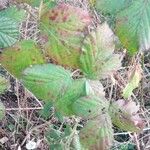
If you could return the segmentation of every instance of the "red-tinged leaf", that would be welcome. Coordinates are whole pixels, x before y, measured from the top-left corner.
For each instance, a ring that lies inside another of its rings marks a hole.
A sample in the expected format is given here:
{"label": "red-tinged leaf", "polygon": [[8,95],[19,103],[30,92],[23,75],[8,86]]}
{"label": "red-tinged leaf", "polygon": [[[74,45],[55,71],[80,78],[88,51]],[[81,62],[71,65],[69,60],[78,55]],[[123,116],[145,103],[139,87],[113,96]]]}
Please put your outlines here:
{"label": "red-tinged leaf", "polygon": [[105,23],[97,27],[96,31],[91,33],[84,41],[81,54],[80,61],[81,62],[80,67],[83,72],[87,77],[88,78],[94,79],[105,78],[116,70],[121,66],[121,60],[119,55],[115,54],[113,54],[114,52],[114,48],[113,33],[109,27],[107,23]]}
{"label": "red-tinged leaf", "polygon": [[41,18],[41,27],[47,36],[48,41],[44,46],[47,56],[59,64],[64,65],[70,66],[76,69],[79,65],[79,59],[81,43],[82,43],[84,36],[85,30],[87,30],[87,26],[91,23],[91,18],[88,11],[82,9],[68,4],[66,4],[62,3],[45,13]]}
{"label": "red-tinged leaf", "polygon": [[[91,22],[91,16],[90,16],[88,11],[86,10],[84,10],[78,7],[72,6],[70,4],[60,3],[60,4],[52,9],[51,9],[43,15],[41,19],[42,23],[44,23],[46,27],[53,30],[55,29],[57,31],[61,34],[66,35],[68,32],[68,34],[72,33],[76,33],[77,34],[84,30]],[[67,39],[67,36],[66,37]]]}
{"label": "red-tinged leaf", "polygon": [[80,141],[82,145],[83,148],[90,150],[109,150],[112,144],[113,140],[113,131],[112,127],[111,118],[106,114],[102,114],[102,115],[92,120],[89,120],[82,130],[80,132]]}
{"label": "red-tinged leaf", "polygon": [[139,106],[134,103],[136,102],[121,100],[119,100],[115,102],[110,106],[110,115],[112,118],[113,123],[120,128],[124,130],[134,132],[138,132],[143,128],[144,124],[144,123],[140,117],[139,116],[137,112],[139,111]]}

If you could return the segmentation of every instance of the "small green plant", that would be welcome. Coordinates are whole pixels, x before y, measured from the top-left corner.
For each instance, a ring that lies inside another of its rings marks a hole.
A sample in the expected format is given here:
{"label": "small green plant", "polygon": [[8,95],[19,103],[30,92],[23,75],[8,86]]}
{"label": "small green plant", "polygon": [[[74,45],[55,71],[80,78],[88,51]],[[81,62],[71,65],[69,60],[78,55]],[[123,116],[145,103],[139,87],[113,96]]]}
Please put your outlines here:
{"label": "small green plant", "polygon": [[[114,34],[106,22],[98,25],[95,30],[88,32],[88,26],[92,24],[92,15],[86,10],[66,3],[62,3],[55,5],[47,11],[40,14],[39,26],[43,38],[46,42],[42,45],[43,53],[38,44],[31,40],[23,40],[16,43],[18,36],[18,24],[22,19],[23,11],[18,11],[17,9],[16,17],[10,14],[6,14],[13,20],[17,21],[17,25],[14,26],[15,34],[10,38],[8,30],[6,35],[1,34],[0,45],[2,48],[6,47],[0,57],[1,64],[5,68],[13,75],[21,80],[22,82],[37,98],[52,102],[55,109],[65,116],[70,116],[74,115],[82,118],[87,121],[85,125],[79,134],[81,146],[85,149],[98,149],[103,150],[108,149],[111,147],[113,140],[113,134],[112,123],[124,130],[135,132],[140,131],[143,125],[141,118],[137,114],[139,107],[134,102],[130,101],[121,100],[111,103],[106,99],[103,87],[99,80],[111,76],[113,72],[120,68],[121,64],[121,59],[119,54],[115,54]],[[139,10],[139,5],[145,6],[149,1],[137,0],[140,2],[130,2],[113,0],[108,3],[104,0],[96,1],[96,7],[105,14],[113,12],[117,20],[116,23],[116,33],[125,47],[128,48],[131,54],[141,47],[148,48],[149,44],[146,34],[147,29],[149,30],[148,26],[141,28],[141,26],[136,23],[138,15],[134,18],[133,10]],[[139,85],[141,71],[140,73],[136,70],[132,76],[130,81],[123,91],[123,96],[127,99],[132,95],[132,91]],[[74,74],[70,70],[65,68],[80,69],[82,77],[78,78],[74,78]],[[142,21],[143,27],[150,17],[146,16],[147,20]],[[43,1],[42,5],[46,7],[47,1]],[[52,60],[53,63],[48,63],[47,58]],[[56,138],[61,136],[59,135],[55,133]],[[145,10],[149,10],[148,5]],[[29,1],[21,1],[25,3]],[[129,28],[130,24],[133,28]],[[117,7],[114,7],[117,2]],[[5,14],[6,11],[1,11]],[[2,26],[6,27],[3,23]],[[121,6],[125,4],[123,8]],[[2,18],[0,14],[0,20]],[[125,18],[128,18],[126,22]],[[135,27],[137,24],[138,28]]]}

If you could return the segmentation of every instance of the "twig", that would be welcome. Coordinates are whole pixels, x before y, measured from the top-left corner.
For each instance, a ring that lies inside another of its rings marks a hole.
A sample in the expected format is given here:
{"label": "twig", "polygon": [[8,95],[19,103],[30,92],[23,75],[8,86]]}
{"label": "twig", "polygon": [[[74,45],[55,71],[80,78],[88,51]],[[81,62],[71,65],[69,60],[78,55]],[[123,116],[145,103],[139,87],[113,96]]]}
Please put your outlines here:
{"label": "twig", "polygon": [[[128,135],[132,133],[133,132],[122,132],[120,133],[114,133],[114,136],[121,135]],[[144,128],[143,131],[147,131],[150,130],[150,128]]]}
{"label": "twig", "polygon": [[42,107],[30,107],[32,108],[28,107],[30,108],[6,108],[6,111],[20,111],[33,110],[40,110],[44,108]]}

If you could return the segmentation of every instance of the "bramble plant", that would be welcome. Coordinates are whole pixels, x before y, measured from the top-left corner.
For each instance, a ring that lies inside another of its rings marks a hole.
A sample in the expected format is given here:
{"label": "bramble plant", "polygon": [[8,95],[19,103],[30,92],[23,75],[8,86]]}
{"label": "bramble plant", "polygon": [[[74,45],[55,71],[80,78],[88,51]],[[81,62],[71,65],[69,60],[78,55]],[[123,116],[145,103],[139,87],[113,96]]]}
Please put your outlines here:
{"label": "bramble plant", "polygon": [[[20,10],[13,6],[0,11],[0,48],[5,48],[0,57],[0,63],[6,70],[21,81],[36,97],[45,101],[51,101],[56,110],[65,116],[70,116],[74,115],[82,118],[87,121],[85,125],[79,133],[81,147],[84,149],[96,149],[105,150],[111,147],[113,140],[113,132],[112,123],[124,130],[134,132],[139,132],[143,126],[143,121],[138,115],[139,106],[134,102],[127,99],[132,95],[132,91],[137,88],[141,78],[141,72],[140,65],[137,65],[131,75],[129,82],[123,90],[123,96],[124,100],[120,100],[110,103],[105,97],[103,86],[99,80],[110,76],[121,67],[121,56],[113,51],[115,50],[114,33],[106,22],[97,25],[95,29],[89,32],[88,27],[91,26],[93,21],[92,14],[88,11],[78,7],[73,6],[68,3],[57,3],[53,1],[47,1],[45,0],[41,3],[34,1],[23,0],[17,2],[25,2],[41,8],[45,8],[44,10],[40,9],[39,27],[41,31],[41,36],[45,42],[42,46],[32,40],[19,40],[19,27],[25,15],[25,11],[20,9]],[[148,49],[150,48],[150,33],[149,20],[150,8],[148,4],[150,4],[150,0],[127,1],[123,0],[118,1],[116,0],[97,0],[96,2],[90,1],[99,11],[105,15],[112,14],[115,19],[115,25],[114,29],[122,44],[128,51],[131,56],[139,50]],[[80,70],[82,77],[75,78],[73,73],[67,68],[78,69]],[[0,78],[0,93],[4,88],[3,79]],[[54,63],[48,63],[48,58]]]}

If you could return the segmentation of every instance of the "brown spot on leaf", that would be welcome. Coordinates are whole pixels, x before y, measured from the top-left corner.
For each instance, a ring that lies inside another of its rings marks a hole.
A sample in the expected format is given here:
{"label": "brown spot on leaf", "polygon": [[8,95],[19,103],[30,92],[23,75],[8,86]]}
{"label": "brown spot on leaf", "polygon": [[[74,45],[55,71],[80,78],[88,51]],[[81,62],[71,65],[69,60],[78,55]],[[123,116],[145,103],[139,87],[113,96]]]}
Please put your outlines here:
{"label": "brown spot on leaf", "polygon": [[32,58],[32,61],[35,62],[37,60],[34,58]]}
{"label": "brown spot on leaf", "polygon": [[66,16],[63,17],[63,22],[66,22],[68,17]]}
{"label": "brown spot on leaf", "polygon": [[56,20],[56,16],[54,15],[55,16],[50,16],[49,19],[53,21]]}

